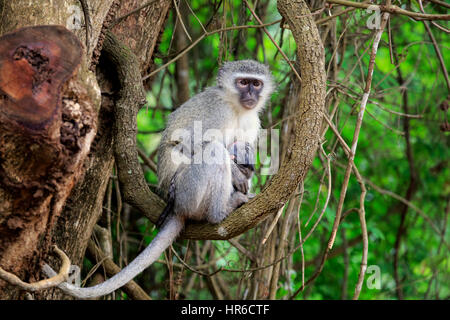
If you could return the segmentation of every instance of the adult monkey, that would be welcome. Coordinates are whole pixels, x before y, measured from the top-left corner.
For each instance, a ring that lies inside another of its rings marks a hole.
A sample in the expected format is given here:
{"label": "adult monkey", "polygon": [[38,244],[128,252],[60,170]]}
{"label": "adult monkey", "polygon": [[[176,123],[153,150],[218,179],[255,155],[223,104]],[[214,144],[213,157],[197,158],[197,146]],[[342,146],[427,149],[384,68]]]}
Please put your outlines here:
{"label": "adult monkey", "polygon": [[[226,62],[220,69],[217,78],[217,86],[208,88],[191,98],[170,115],[158,149],[158,175],[161,191],[167,195],[168,203],[158,222],[162,226],[159,232],[147,248],[115,276],[96,286],[85,288],[78,287],[68,283],[63,283],[59,286],[65,293],[80,298],[92,298],[108,294],[124,285],[153,263],[176,238],[184,227],[186,219],[205,220],[211,223],[219,223],[233,210],[247,201],[248,182],[249,174],[234,162],[237,154],[229,151],[235,143],[254,145],[260,128],[259,111],[261,111],[274,89],[272,77],[268,67],[253,60]],[[53,271],[47,266],[44,271],[51,277]],[[249,167],[249,163],[244,163],[244,167]]]}

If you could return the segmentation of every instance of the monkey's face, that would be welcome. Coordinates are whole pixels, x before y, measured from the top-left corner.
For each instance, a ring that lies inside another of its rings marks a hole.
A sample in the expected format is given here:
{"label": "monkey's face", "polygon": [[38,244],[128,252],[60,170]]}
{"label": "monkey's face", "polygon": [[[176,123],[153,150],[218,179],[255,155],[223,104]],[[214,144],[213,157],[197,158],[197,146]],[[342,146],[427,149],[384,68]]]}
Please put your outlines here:
{"label": "monkey's face", "polygon": [[260,98],[260,94],[263,88],[264,84],[262,80],[254,78],[236,78],[235,82],[235,86],[238,92],[239,96],[239,101],[242,107],[246,109],[252,109],[256,107]]}

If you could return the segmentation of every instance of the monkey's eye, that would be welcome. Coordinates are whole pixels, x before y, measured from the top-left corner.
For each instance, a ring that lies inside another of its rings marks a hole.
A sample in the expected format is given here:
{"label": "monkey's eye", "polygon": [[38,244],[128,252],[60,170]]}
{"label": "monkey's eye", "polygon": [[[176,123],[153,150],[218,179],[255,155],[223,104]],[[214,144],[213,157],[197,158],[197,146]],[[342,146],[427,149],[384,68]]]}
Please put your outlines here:
{"label": "monkey's eye", "polygon": [[253,80],[253,83],[252,83],[255,88],[259,88],[262,84],[262,82],[258,80]]}
{"label": "monkey's eye", "polygon": [[247,79],[239,79],[238,81],[237,79],[237,84],[242,87],[243,87],[247,86],[249,82],[248,81]]}

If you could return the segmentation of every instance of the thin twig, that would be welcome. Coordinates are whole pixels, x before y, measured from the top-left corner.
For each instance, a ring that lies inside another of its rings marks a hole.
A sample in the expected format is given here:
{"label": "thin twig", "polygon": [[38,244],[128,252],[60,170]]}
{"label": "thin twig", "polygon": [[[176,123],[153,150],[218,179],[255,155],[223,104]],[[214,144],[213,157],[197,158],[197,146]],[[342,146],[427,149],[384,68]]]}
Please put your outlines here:
{"label": "thin twig", "polygon": [[200,41],[209,36],[222,32],[237,30],[252,28],[260,28],[273,25],[281,22],[281,19],[272,22],[267,24],[261,25],[248,25],[228,27],[217,29],[203,34],[188,46],[179,53],[172,59],[166,63],[142,78],[143,81],[153,76],[160,71],[179,59],[185,54],[195,47]]}
{"label": "thin twig", "polygon": [[314,22],[318,25],[319,25],[329,21],[342,15],[346,13],[348,13],[353,11],[357,8],[349,8],[342,10],[335,14],[334,15],[319,19]]}
{"label": "thin twig", "polygon": [[192,9],[190,5],[189,6],[189,1],[187,0],[185,0],[185,3],[192,14],[198,22],[205,33],[206,31],[207,33],[207,30],[198,17]]}
{"label": "thin twig", "polygon": [[328,183],[327,188],[328,188],[327,192],[327,196],[324,205],[320,214],[316,221],[303,240],[303,243],[309,238],[317,227],[323,216],[328,206],[329,201],[331,197],[332,187],[331,164],[330,166],[330,163],[331,157],[325,153],[323,149],[323,146],[321,146],[322,152],[324,152],[326,158],[327,158],[327,166],[326,170],[328,178]]}
{"label": "thin twig", "polygon": [[[427,22],[423,20],[423,23],[428,34],[432,42],[442,70],[447,86],[448,91],[450,91],[450,82],[447,70],[441,52],[434,36]],[[423,6],[421,0],[417,0],[419,1],[420,9],[424,12]]]}
{"label": "thin twig", "polygon": [[427,0],[427,1],[437,4],[441,6],[443,6],[450,9],[450,4],[447,3],[439,0]]}
{"label": "thin twig", "polygon": [[389,14],[385,12],[382,17],[380,28],[375,35],[372,48],[366,81],[366,84],[360,107],[354,132],[347,168],[345,173],[337,210],[332,232],[328,244],[328,249],[330,251],[334,243],[337,232],[345,198],[352,168],[352,162],[354,161],[357,145],[365,110],[370,93],[373,73],[375,64],[375,59],[382,33],[383,33]]}
{"label": "thin twig", "polygon": [[81,4],[85,20],[85,25],[86,29],[85,33],[86,39],[86,51],[89,52],[89,47],[90,49],[89,43],[90,37],[90,33],[92,29],[92,24],[89,12],[89,8],[88,3],[86,0],[79,0],[80,4]]}
{"label": "thin twig", "polygon": [[263,23],[260,19],[256,14],[247,1],[248,0],[244,0],[244,2],[249,10],[258,22],[263,29],[266,34],[273,43],[277,49],[278,50],[289,65],[292,70],[300,82],[302,81],[300,76],[290,60],[287,56],[282,50],[268,31],[265,27]]}
{"label": "thin twig", "polygon": [[33,292],[36,291],[51,288],[59,285],[67,280],[69,276],[70,268],[71,264],[70,260],[66,254],[55,245],[53,247],[54,252],[60,257],[61,261],[61,266],[58,274],[48,279],[45,279],[38,282],[32,283],[28,283],[24,282],[19,278],[15,275],[11,273],[6,271],[0,267],[0,278],[7,282],[11,284],[19,287],[24,290]]}
{"label": "thin twig", "polygon": [[238,242],[238,240],[234,238],[230,239],[228,239],[228,242],[232,245],[240,252],[245,255],[248,259],[254,262],[256,261],[256,258],[252,252],[248,250]]}
{"label": "thin twig", "polygon": [[354,293],[353,300],[358,300],[362,287],[367,267],[368,249],[368,235],[366,222],[365,217],[365,206],[364,204],[367,191],[363,180],[356,166],[353,163],[353,170],[357,179],[358,183],[359,183],[361,188],[360,201],[359,215],[362,234],[363,249],[362,254],[360,267],[360,271]]}
{"label": "thin twig", "polygon": [[137,148],[138,154],[139,156],[143,161],[152,171],[156,173],[157,171],[157,165],[146,155],[144,151],[139,148]]}
{"label": "thin twig", "polygon": [[444,21],[450,20],[450,15],[442,14],[427,14],[408,11],[401,8],[395,5],[377,5],[365,3],[361,3],[345,0],[327,0],[328,3],[337,4],[346,6],[351,7],[366,9],[370,7],[377,7],[383,12],[395,14],[405,15],[410,17],[416,20],[446,20]]}
{"label": "thin twig", "polygon": [[[302,235],[301,230],[300,206],[299,210],[297,217],[297,223],[299,238],[300,245],[301,259],[301,275],[302,285],[304,288],[305,280],[305,257],[304,253]],[[301,184],[300,190],[301,194],[300,205],[301,207],[302,201],[303,203],[304,185],[304,181],[302,181]]]}
{"label": "thin twig", "polygon": [[111,29],[113,27],[130,16],[134,14],[139,12],[147,7],[157,1],[158,0],[151,0],[135,9],[114,20],[111,25]]}
{"label": "thin twig", "polygon": [[192,39],[186,28],[186,27],[182,19],[182,17],[177,4],[176,1],[177,0],[173,0],[174,6],[177,14],[178,20],[180,23],[186,35],[192,43]]}
{"label": "thin twig", "polygon": [[[276,215],[272,221],[261,243],[263,245],[264,245],[269,237],[278,221],[282,214],[285,206],[284,204],[278,211]],[[291,200],[292,202],[292,199]]]}

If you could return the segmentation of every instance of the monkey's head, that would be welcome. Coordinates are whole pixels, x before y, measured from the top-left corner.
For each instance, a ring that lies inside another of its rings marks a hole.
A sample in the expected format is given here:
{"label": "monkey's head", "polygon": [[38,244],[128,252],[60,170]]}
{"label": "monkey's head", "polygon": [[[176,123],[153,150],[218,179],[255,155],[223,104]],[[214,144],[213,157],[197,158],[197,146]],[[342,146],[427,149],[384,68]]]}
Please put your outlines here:
{"label": "monkey's head", "polygon": [[239,60],[241,61],[226,62],[219,70],[217,78],[217,84],[219,88],[223,89],[228,99],[231,99],[232,104],[243,110],[255,110],[259,111],[263,107],[273,91],[274,87],[272,76],[268,66],[253,60]]}

